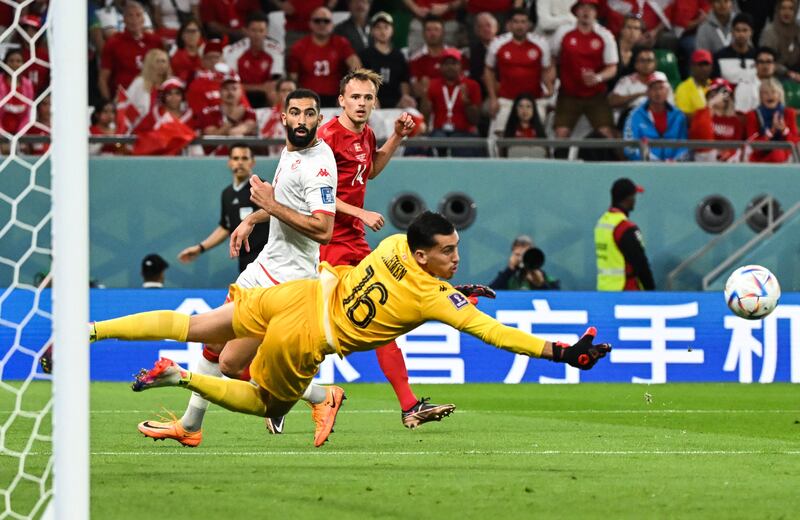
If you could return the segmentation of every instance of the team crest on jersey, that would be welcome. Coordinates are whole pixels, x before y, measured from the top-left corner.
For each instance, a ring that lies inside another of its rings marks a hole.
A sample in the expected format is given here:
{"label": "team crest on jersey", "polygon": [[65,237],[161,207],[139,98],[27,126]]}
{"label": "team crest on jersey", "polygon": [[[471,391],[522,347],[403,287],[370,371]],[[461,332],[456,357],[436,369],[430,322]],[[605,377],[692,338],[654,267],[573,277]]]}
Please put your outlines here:
{"label": "team crest on jersey", "polygon": [[577,44],[577,40],[575,37],[571,37],[569,40],[569,45],[574,46],[578,45]]}
{"label": "team crest on jersey", "polygon": [[505,51],[503,55],[505,59],[509,59],[511,58],[511,54],[510,51]]}
{"label": "team crest on jersey", "polygon": [[449,294],[448,298],[456,309],[461,309],[469,303],[465,296],[460,293],[456,292],[457,293]]}
{"label": "team crest on jersey", "polygon": [[357,152],[361,152],[363,151],[361,146],[360,143],[354,143],[354,151]]}
{"label": "team crest on jersey", "polygon": [[590,43],[590,47],[594,50],[596,50],[600,49],[601,45],[601,41],[598,39],[592,39]]}
{"label": "team crest on jersey", "polygon": [[317,176],[318,177],[330,177],[330,175],[326,168],[321,168],[318,173]]}
{"label": "team crest on jersey", "polygon": [[529,59],[534,60],[538,59],[539,53],[537,50],[538,49],[531,49],[528,51],[528,55]]}
{"label": "team crest on jersey", "polygon": [[291,170],[296,170],[299,166],[301,162],[301,159],[297,159],[291,166]]}
{"label": "team crest on jersey", "polygon": [[320,188],[322,203],[325,204],[331,204],[335,203],[335,198],[333,192],[333,188],[331,187],[325,186]]}

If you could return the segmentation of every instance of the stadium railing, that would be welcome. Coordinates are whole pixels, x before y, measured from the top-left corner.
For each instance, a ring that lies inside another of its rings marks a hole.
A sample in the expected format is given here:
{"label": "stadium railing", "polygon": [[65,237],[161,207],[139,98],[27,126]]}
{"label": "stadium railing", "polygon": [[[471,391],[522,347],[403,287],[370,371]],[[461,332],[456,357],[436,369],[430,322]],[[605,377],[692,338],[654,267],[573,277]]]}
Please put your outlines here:
{"label": "stadium railing", "polygon": [[[651,148],[687,148],[691,150],[702,149],[779,149],[790,150],[793,163],[800,163],[800,143],[781,141],[727,141],[705,140],[676,140],[672,139],[656,140],[597,139],[546,139],[524,138],[498,138],[490,142],[499,148],[530,146],[543,148],[596,149],[622,149],[637,146],[644,158],[649,157]],[[403,142],[406,148],[478,148],[487,149],[490,143],[486,138],[478,137],[448,137],[444,138],[422,137],[413,137]],[[285,140],[277,138],[209,136],[195,139],[192,144],[216,146],[240,142],[256,147],[282,145]],[[111,143],[132,144],[136,143],[137,136],[109,135],[107,136],[89,136],[89,142],[93,144],[106,144]],[[18,143],[38,143],[49,142],[50,136],[19,136]],[[378,140],[379,146],[383,140]]]}

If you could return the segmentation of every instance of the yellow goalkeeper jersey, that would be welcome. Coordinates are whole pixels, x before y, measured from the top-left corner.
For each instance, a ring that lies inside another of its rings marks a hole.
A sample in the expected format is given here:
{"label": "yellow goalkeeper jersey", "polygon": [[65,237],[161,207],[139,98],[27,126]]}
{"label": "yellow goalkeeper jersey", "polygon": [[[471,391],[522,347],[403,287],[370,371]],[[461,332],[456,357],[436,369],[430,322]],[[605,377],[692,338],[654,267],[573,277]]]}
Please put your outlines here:
{"label": "yellow goalkeeper jersey", "polygon": [[440,321],[493,345],[515,353],[540,357],[545,341],[515,328],[506,326],[480,311],[451,285],[428,274],[417,264],[409,248],[405,234],[397,234],[384,239],[375,250],[354,267],[346,266],[332,267],[326,263],[322,264],[321,282],[332,339],[341,354],[378,348],[430,320]]}

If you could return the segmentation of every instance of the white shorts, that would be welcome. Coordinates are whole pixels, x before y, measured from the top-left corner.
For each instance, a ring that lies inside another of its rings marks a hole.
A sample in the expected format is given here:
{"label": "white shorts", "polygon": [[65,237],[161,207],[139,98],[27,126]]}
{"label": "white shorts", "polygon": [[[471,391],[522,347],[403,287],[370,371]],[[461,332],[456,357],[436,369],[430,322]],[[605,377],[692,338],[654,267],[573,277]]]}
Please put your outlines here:
{"label": "white shorts", "polygon": [[264,287],[265,288],[271,287],[280,284],[262,265],[257,259],[248,265],[245,270],[241,272],[235,283],[244,288]]}

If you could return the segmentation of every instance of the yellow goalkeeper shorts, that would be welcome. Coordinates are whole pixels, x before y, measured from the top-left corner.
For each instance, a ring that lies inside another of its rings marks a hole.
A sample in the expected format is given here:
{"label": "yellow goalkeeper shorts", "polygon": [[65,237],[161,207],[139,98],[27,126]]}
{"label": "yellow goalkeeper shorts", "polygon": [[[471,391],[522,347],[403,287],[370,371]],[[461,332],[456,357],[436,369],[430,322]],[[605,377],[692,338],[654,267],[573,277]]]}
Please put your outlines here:
{"label": "yellow goalkeeper shorts", "polygon": [[316,373],[326,354],[333,351],[328,345],[320,326],[318,303],[320,289],[317,280],[298,280],[272,287],[247,289],[234,285],[230,286],[230,294],[234,302],[233,327],[237,337],[264,337],[250,368],[251,377],[262,387],[280,401],[293,402],[300,398]]}

